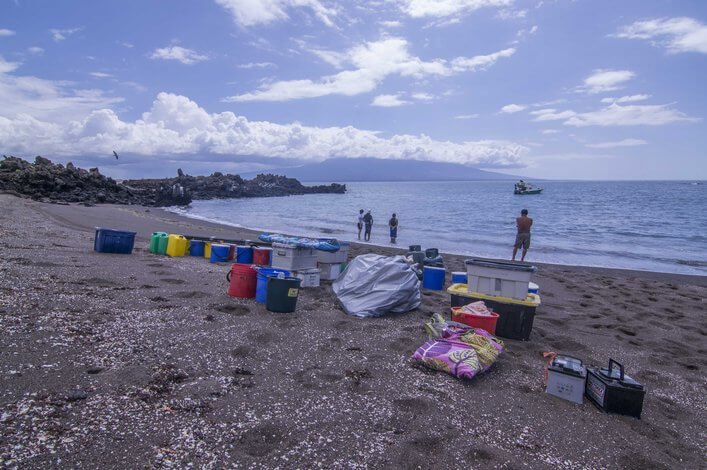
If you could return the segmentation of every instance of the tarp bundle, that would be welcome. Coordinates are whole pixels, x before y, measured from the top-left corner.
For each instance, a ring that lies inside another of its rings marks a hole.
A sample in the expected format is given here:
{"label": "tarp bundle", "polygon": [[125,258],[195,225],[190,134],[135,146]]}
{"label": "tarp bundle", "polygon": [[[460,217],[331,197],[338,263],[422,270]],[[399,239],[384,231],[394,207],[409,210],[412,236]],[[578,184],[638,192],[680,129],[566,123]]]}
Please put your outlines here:
{"label": "tarp bundle", "polygon": [[415,272],[402,256],[389,257],[372,254],[366,254],[357,257],[349,263],[344,271],[332,285],[333,290],[347,314],[358,317],[377,317],[392,313],[403,313],[417,308],[421,303],[420,282]]}

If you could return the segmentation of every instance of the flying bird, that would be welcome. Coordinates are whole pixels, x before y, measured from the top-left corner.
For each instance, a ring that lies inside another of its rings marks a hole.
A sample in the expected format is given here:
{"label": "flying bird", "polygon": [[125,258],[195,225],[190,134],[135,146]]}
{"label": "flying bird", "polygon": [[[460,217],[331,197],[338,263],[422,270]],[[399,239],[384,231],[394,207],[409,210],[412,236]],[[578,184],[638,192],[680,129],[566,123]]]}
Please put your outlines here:
{"label": "flying bird", "polygon": [[115,156],[116,160],[119,158],[118,153],[117,155],[116,151],[113,151],[113,155]]}

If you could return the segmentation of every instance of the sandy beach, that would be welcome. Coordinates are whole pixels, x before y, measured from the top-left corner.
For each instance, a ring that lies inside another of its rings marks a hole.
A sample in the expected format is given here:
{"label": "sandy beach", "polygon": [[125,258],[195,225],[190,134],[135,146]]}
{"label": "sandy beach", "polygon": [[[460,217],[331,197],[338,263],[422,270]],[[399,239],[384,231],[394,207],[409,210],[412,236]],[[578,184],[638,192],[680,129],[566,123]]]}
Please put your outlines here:
{"label": "sandy beach", "polygon": [[[348,317],[337,304],[329,283],[302,291],[295,314],[272,314],[255,301],[228,297],[225,265],[212,264],[199,257],[170,258],[151,254],[145,249],[152,231],[255,240],[258,233],[184,218],[158,209],[135,206],[52,205],[0,194],[0,467],[12,468],[246,467],[251,468],[703,468],[707,457],[707,384],[704,373],[707,367],[707,277],[539,264],[536,279],[542,298],[529,342],[505,340],[506,351],[488,372],[468,382],[411,365],[410,356],[427,338],[422,324],[434,311],[448,315],[451,300],[445,291],[424,291],[421,308],[403,315],[374,319]],[[579,406],[543,393],[545,351],[576,355],[590,365],[606,366],[610,357],[624,363],[627,372],[647,388],[642,419],[606,414],[587,402]],[[95,225],[139,232],[133,255],[108,255],[92,251]],[[401,249],[352,244],[352,256],[366,253],[399,254]],[[447,255],[447,273],[464,269],[464,257]]]}

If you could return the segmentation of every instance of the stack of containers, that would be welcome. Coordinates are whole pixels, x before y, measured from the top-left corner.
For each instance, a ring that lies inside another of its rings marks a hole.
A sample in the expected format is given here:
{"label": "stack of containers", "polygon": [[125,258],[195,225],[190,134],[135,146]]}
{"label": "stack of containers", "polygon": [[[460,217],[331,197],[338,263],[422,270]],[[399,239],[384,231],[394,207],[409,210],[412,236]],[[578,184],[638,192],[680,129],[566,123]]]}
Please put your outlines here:
{"label": "stack of containers", "polygon": [[339,242],[340,248],[337,252],[327,252],[319,250],[317,254],[317,265],[320,271],[321,280],[336,280],[344,269],[348,259],[349,249],[349,242]]}
{"label": "stack of containers", "polygon": [[537,268],[531,265],[481,259],[470,259],[466,261],[468,284],[454,284],[447,289],[451,296],[451,307],[462,306],[475,301],[482,300],[488,308],[499,315],[496,328],[496,335],[505,338],[521,340],[529,340],[536,309],[540,304],[540,298],[538,294],[529,292],[530,283]]}
{"label": "stack of containers", "polygon": [[312,248],[299,247],[282,243],[273,243],[271,263],[272,267],[286,270],[291,272],[293,276],[301,279],[300,287],[318,287],[320,283],[320,272],[317,266],[317,257],[316,250]]}

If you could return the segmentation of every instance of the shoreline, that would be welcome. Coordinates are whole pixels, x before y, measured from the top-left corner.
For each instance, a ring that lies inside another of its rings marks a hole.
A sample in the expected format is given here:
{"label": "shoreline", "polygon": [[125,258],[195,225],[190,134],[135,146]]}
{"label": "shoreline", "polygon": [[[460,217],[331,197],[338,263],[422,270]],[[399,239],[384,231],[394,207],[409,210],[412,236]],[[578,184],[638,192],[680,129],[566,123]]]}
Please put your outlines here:
{"label": "shoreline", "polygon": [[[165,209],[133,205],[115,205],[107,204],[88,207],[77,204],[67,206],[41,202],[47,206],[42,209],[47,215],[54,217],[61,221],[65,213],[76,212],[72,209],[61,209],[68,207],[80,210],[87,209],[99,210],[103,208],[119,209],[139,215],[149,214],[157,215],[169,226],[177,227],[184,224],[190,225],[196,229],[198,233],[189,233],[189,235],[212,236],[228,238],[227,231],[234,231],[240,234],[245,239],[256,240],[261,231],[245,227],[241,227],[202,218],[192,217]],[[556,264],[536,262],[531,260],[526,262],[543,269],[560,270],[565,269],[580,270],[597,274],[614,274],[623,277],[644,277],[648,279],[661,280],[675,279],[685,281],[699,285],[707,286],[707,276],[692,274],[682,274],[657,271],[637,270],[610,267]],[[403,253],[408,251],[402,246],[384,245],[354,241],[350,241],[351,245],[357,246],[361,250],[369,249]],[[473,257],[472,255],[444,252],[439,252],[447,258],[456,260]],[[149,241],[150,233],[138,227],[138,238],[144,241]],[[68,219],[78,227],[93,230],[94,226],[78,223],[78,217]],[[509,261],[498,257],[497,260]],[[299,236],[289,232],[288,235]],[[210,229],[213,233],[206,231]]]}
{"label": "shoreline", "polygon": [[[549,266],[562,266],[572,268],[586,268],[619,270],[640,273],[656,273],[668,275],[707,277],[707,272],[701,261],[694,264],[683,262],[677,259],[663,259],[656,257],[639,258],[643,263],[649,265],[644,269],[639,266],[631,267],[631,263],[630,258],[619,258],[627,267],[596,264],[577,264],[574,259],[567,262],[545,261],[533,261],[533,263]],[[167,211],[189,219],[227,226],[245,230],[266,232],[287,233],[296,236],[304,236],[322,238],[330,237],[349,242],[386,249],[397,247],[379,239],[371,243],[362,242],[356,239],[354,228],[346,229],[338,226],[330,233],[323,233],[314,226],[309,230],[300,226],[298,231],[302,232],[261,228],[257,228],[232,225],[227,221],[221,221],[204,216],[192,214],[180,208],[166,208]],[[499,256],[496,247],[496,253],[484,256],[466,253],[463,246],[445,249],[440,248],[440,252],[452,256],[478,257],[492,259],[509,260],[512,249],[512,239],[508,250],[508,259],[502,251]],[[532,260],[536,256],[543,258],[563,256],[562,254],[542,252],[542,248],[536,248],[535,250],[531,249],[529,256]],[[597,253],[599,260],[609,261],[607,254]],[[387,227],[376,226],[379,232],[387,232]],[[400,244],[401,250],[405,251],[404,247],[408,244]],[[306,236],[302,233],[312,233]],[[427,246],[437,246],[433,243]]]}
{"label": "shoreline", "polygon": [[[131,206],[73,206],[53,205],[0,195],[0,381],[0,466],[41,468],[66,467],[209,467],[437,468],[442,461],[463,468],[699,468],[706,454],[707,410],[704,403],[707,321],[704,314],[707,291],[704,277],[537,264],[541,299],[528,341],[504,340],[504,351],[490,370],[468,382],[415,366],[409,358],[427,339],[423,323],[435,312],[449,317],[450,297],[445,291],[422,290],[420,308],[404,314],[365,319],[346,316],[326,280],[320,287],[301,289],[294,314],[273,314],[253,300],[228,297],[225,275],[230,266],[195,257],[174,258],[150,254],[146,248],[149,235],[158,230],[228,238],[256,239],[257,232],[198,221],[161,210]],[[587,401],[581,406],[545,394],[543,380],[547,351],[577,356],[590,366],[605,367],[611,357],[647,389],[641,419],[603,413]],[[111,255],[92,251],[95,225],[139,232],[133,255]],[[353,243],[349,256],[372,252],[389,256],[401,250]],[[451,255],[444,259],[450,272],[463,265],[464,257]]]}

